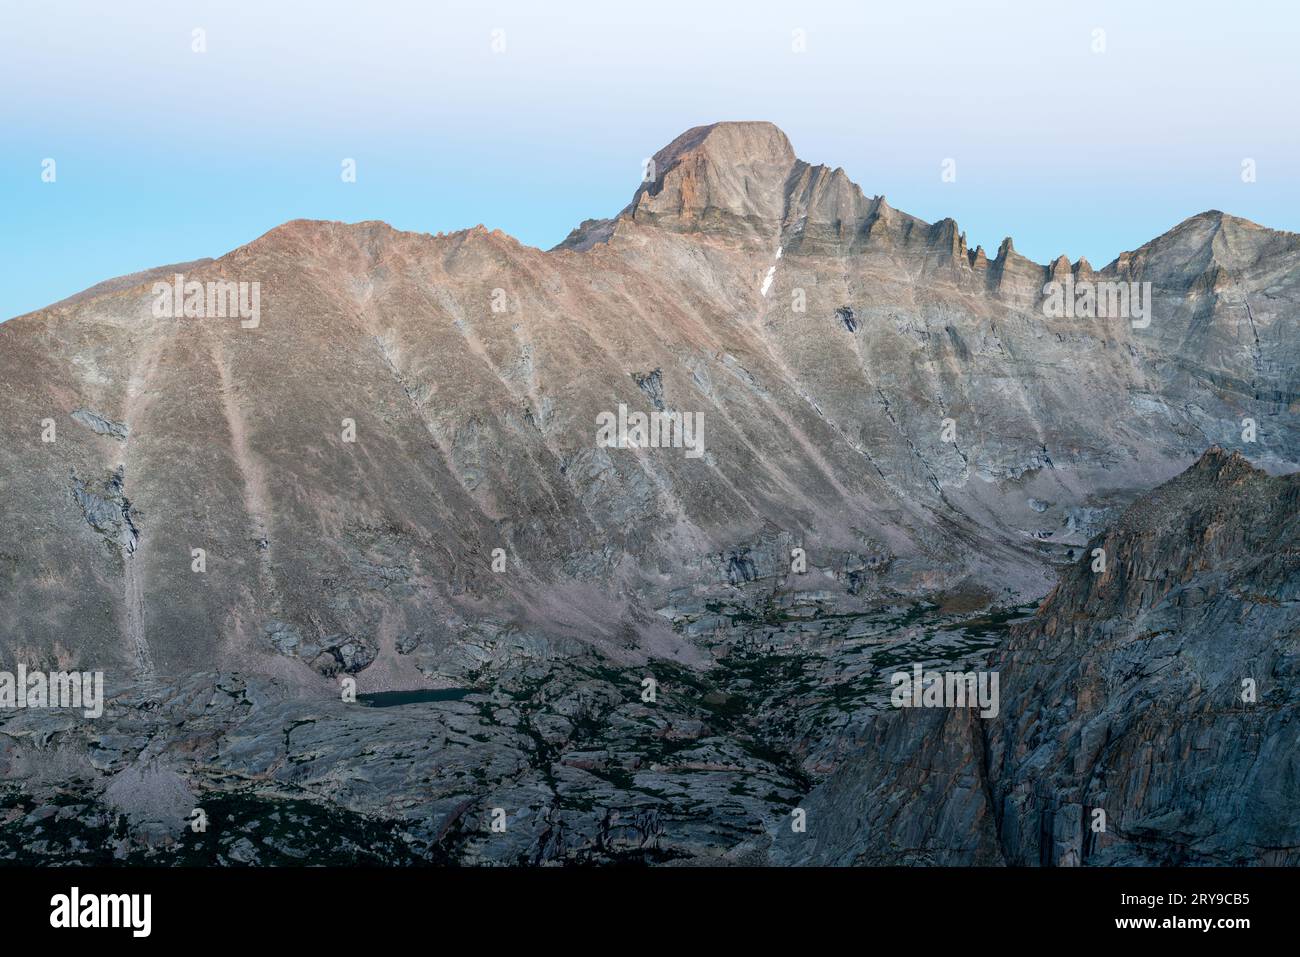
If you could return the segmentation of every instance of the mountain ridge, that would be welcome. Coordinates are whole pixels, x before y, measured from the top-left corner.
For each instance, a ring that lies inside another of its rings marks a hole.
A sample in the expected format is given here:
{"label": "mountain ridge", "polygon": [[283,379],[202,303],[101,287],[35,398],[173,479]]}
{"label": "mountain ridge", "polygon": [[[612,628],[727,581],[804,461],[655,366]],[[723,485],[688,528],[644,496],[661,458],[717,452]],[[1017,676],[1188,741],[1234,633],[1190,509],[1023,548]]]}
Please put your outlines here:
{"label": "mountain ridge", "polygon": [[[383,220],[350,221],[306,218],[295,218],[281,223],[243,244],[215,257],[203,257],[187,262],[151,267],[103,280],[53,303],[10,318],[7,322],[32,317],[79,302],[128,289],[140,288],[170,278],[171,272],[200,269],[218,264],[247,247],[285,232],[303,227],[368,230],[380,225],[393,233],[413,237],[452,240],[483,234],[503,237],[523,248],[545,253],[564,251],[582,252],[591,247],[577,247],[570,239],[588,229],[616,222],[612,219],[590,219],[574,228],[566,239],[549,248],[528,245],[502,228],[491,228],[482,223],[456,230],[432,233],[395,227]],[[1085,257],[1074,261],[1070,268],[1075,275],[1085,273],[1100,278],[1117,272],[1120,265],[1145,250],[1197,223],[1205,221],[1230,221],[1281,238],[1294,237],[1291,241],[1295,248],[1300,248],[1300,234],[1263,225],[1239,216],[1212,209],[1190,216],[1135,249],[1124,251],[1100,269],[1092,268]],[[1043,263],[1028,259],[1015,251],[1012,237],[1006,237],[990,261],[981,245],[966,251],[972,259],[977,255],[995,264],[1010,252],[1051,275],[1056,262],[1061,259],[1070,260],[1063,254],[1051,262]],[[932,224],[917,219],[927,227],[955,224],[955,220],[944,218]]]}
{"label": "mountain ridge", "polygon": [[[776,127],[691,130],[668,146],[656,193],[643,185],[608,235],[580,251],[543,251],[483,226],[435,237],[382,224],[291,220],[185,276],[262,284],[261,324],[154,316],[151,281],[62,304],[0,326],[8,416],[0,460],[17,484],[0,517],[25,545],[0,546],[18,612],[1,628],[52,655],[108,648],[116,630],[131,661],[143,618],[160,670],[226,659],[315,681],[291,649],[311,648],[322,673],[338,658],[378,689],[453,679],[462,627],[490,606],[501,610],[484,641],[499,655],[562,646],[582,634],[613,654],[664,653],[695,660],[700,650],[665,609],[741,588],[744,604],[808,584],[781,570],[800,541],[829,588],[830,606],[964,586],[1034,596],[1049,590],[1056,568],[1116,506],[1181,470],[1211,443],[1237,445],[1244,415],[1258,420],[1257,459],[1278,470],[1300,459],[1300,435],[1288,410],[1297,399],[1292,243],[1208,215],[1124,265],[1126,280],[1155,280],[1159,318],[1146,332],[1121,321],[1045,316],[1041,288],[1052,267],[1030,263],[1006,240],[993,261],[967,249],[954,221],[927,224],[863,194],[839,172],[799,162]],[[699,412],[706,424],[704,455],[595,447],[596,416],[619,408]],[[85,610],[85,633],[59,642],[43,637],[42,588]],[[758,143],[740,178],[710,167],[728,138]],[[201,540],[223,557],[222,574],[194,580],[184,557]],[[120,555],[121,529],[95,521],[115,509],[139,530],[138,551]],[[1208,241],[1251,265],[1240,274],[1196,260]],[[90,590],[81,596],[56,567],[82,567]],[[128,610],[126,578],[144,589],[145,614]],[[58,422],[59,442],[43,446],[31,423]],[[84,421],[120,424],[121,441],[86,431]],[[339,443],[342,420],[356,421],[361,446]],[[514,557],[509,574],[490,571],[496,547]],[[398,649],[424,631],[421,660]],[[422,624],[432,607],[452,626]]]}
{"label": "mountain ridge", "polygon": [[[618,218],[584,226],[569,248],[545,252],[482,226],[438,237],[368,222],[289,221],[213,261],[183,267],[181,295],[164,267],[0,326],[0,650],[29,669],[103,671],[108,692],[102,721],[81,721],[56,708],[0,710],[0,856],[51,860],[454,863],[1290,864],[1300,860],[1294,801],[1300,455],[1300,257],[1294,237],[1207,211],[1096,273],[1084,260],[1033,264],[1004,239],[992,261],[949,218],[929,225],[862,193],[842,172],[800,162],[776,129],[751,125],[679,136]],[[962,706],[895,710],[889,687],[897,670],[941,667],[1003,674],[996,718]],[[1103,278],[1151,290],[1141,315],[1048,309],[1045,282]],[[68,835],[44,812],[72,801],[81,826]],[[222,825],[196,837],[185,819],[198,806]],[[233,283],[238,310],[221,309],[215,282]],[[753,154],[734,169],[715,168],[728,148]],[[660,429],[607,435],[637,418]],[[502,808],[507,832],[480,826]]]}
{"label": "mountain ridge", "polygon": [[[991,261],[981,246],[967,250],[964,231],[948,216],[932,223],[890,207],[883,194],[868,197],[840,168],[799,161],[786,134],[769,121],[721,121],[688,129],[654,155],[658,175],[638,187],[630,203],[611,219],[589,219],[575,227],[565,239],[546,251],[584,251],[597,242],[605,242],[622,218],[656,218],[656,211],[638,209],[644,197],[655,198],[663,189],[666,177],[685,161],[703,167],[714,178],[723,173],[734,189],[735,171],[755,162],[788,166],[784,188],[799,186],[807,193],[833,191],[839,201],[858,205],[858,219],[868,226],[877,220],[900,216],[909,227],[947,237],[955,255],[966,255],[973,269],[979,256],[995,269],[1012,257],[1041,269],[1046,277],[1054,275],[1054,262],[1039,263],[1016,252],[1011,237],[1005,237]],[[155,280],[168,269],[216,264],[242,249],[303,224],[366,230],[380,224],[396,233],[451,239],[480,231],[507,237],[525,248],[544,250],[526,245],[503,230],[480,224],[460,230],[434,233],[398,229],[380,220],[347,221],[295,219],[279,224],[254,239],[213,259],[200,259],[171,266],[148,267],[137,272],[105,280],[50,305],[12,318],[26,318],[92,295],[104,295],[140,275],[140,284]],[[1101,279],[1124,272],[1132,260],[1207,221],[1214,224],[1217,232],[1226,224],[1235,229],[1263,230],[1271,241],[1286,244],[1292,251],[1300,249],[1300,233],[1274,229],[1213,208],[1188,217],[1133,250],[1123,251],[1098,271],[1077,259],[1071,271],[1078,274],[1081,265]],[[737,154],[746,152],[742,148],[757,142],[766,154],[756,158]],[[741,173],[741,192],[749,191],[752,185]]]}

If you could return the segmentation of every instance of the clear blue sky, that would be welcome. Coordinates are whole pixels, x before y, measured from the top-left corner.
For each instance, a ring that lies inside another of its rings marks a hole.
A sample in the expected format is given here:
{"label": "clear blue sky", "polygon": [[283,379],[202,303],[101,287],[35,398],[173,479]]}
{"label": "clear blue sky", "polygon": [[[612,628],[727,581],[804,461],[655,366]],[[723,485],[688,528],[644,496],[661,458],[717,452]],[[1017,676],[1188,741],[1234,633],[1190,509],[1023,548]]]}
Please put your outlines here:
{"label": "clear blue sky", "polygon": [[[1300,8],[1292,2],[897,2],[506,2],[225,0],[211,3],[0,1],[0,319],[41,307],[104,279],[160,264],[222,254],[290,218],[384,219],[398,228],[434,232],[482,223],[548,248],[582,219],[610,215],[628,202],[644,159],[687,127],[723,119],[769,119],[786,130],[801,158],[844,168],[865,190],[929,221],[953,215],[973,243],[992,247],[1009,234],[1022,252],[1043,262],[1061,253],[1102,264],[1199,211],[1217,207],[1276,228],[1300,231],[1300,131],[1294,99],[1300,86]],[[341,182],[341,160],[357,161],[357,183]],[[1257,182],[1241,182],[1244,158],[1256,160]],[[56,182],[42,182],[42,160],[55,159]],[[194,29],[206,30],[206,53],[192,52]],[[945,158],[956,160],[956,182],[940,179]],[[795,29],[805,31],[806,53],[792,51]],[[1096,29],[1105,30],[1105,53],[1092,52]],[[504,30],[505,51],[492,52],[494,29]]]}

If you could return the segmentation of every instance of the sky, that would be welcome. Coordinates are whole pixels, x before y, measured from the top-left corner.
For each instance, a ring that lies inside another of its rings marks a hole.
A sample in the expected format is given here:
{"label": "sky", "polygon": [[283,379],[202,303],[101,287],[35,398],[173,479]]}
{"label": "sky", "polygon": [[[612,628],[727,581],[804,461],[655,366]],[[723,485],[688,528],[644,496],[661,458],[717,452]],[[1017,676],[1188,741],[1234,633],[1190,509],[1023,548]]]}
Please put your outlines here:
{"label": "sky", "polygon": [[[105,279],[160,265],[223,254],[289,219],[383,220],[400,229],[434,233],[483,224],[548,249],[583,219],[611,216],[629,201],[648,157],[688,127],[721,120],[770,120],[785,130],[801,159],[844,169],[867,193],[931,222],[951,215],[974,244],[993,250],[1009,234],[1020,252],[1043,263],[1062,254],[1101,265],[1199,212],[1215,207],[1277,229],[1300,231],[1300,126],[1294,101],[1300,78],[1300,6],[1292,2],[949,2],[938,0],[895,2],[506,2],[226,0],[219,2],[0,0],[0,320],[40,308]],[[344,181],[343,161],[355,161],[355,182]]]}

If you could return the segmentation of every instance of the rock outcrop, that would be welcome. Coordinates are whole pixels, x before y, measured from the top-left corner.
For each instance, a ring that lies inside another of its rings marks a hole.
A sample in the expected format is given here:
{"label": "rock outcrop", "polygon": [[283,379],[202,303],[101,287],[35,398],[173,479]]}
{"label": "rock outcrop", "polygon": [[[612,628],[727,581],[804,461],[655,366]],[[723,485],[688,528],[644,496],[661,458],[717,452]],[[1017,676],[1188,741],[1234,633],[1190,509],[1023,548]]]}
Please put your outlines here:
{"label": "rock outcrop", "polygon": [[1300,475],[1271,478],[1238,455],[1214,447],[1183,474],[1136,501],[1066,574],[1032,619],[1012,627],[1008,643],[986,665],[1001,674],[1001,707],[996,719],[981,719],[968,709],[897,711],[877,720],[867,746],[813,791],[806,804],[810,820],[825,824],[805,840],[788,834],[776,845],[775,860],[802,863],[1004,863],[1020,866],[1135,865],[1292,865],[1300,863],[1300,514]]}

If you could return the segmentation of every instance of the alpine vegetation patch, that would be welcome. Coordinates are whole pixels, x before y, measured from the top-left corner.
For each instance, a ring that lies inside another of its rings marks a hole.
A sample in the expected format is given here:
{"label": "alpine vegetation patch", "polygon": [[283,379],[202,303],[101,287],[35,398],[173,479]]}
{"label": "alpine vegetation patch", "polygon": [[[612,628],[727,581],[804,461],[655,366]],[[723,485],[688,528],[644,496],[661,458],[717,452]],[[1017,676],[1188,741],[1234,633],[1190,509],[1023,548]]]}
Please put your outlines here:
{"label": "alpine vegetation patch", "polygon": [[626,404],[620,403],[617,414],[607,411],[600,412],[596,417],[597,429],[596,439],[597,447],[612,448],[683,448],[687,458],[699,458],[704,454],[703,435],[703,416],[700,412],[654,411],[647,413],[636,411],[629,412]]}
{"label": "alpine vegetation patch", "polygon": [[914,663],[910,673],[903,671],[892,673],[890,680],[892,686],[891,703],[895,708],[978,708],[982,718],[995,718],[999,712],[999,675],[998,671],[946,672],[924,671],[919,663]]}
{"label": "alpine vegetation patch", "polygon": [[1065,279],[1049,281],[1042,288],[1044,299],[1042,306],[1044,315],[1050,318],[1092,318],[1129,320],[1133,328],[1144,329],[1150,326],[1152,315],[1151,282],[1131,282],[1100,280],[1074,280],[1072,276]]}
{"label": "alpine vegetation patch", "polygon": [[148,937],[151,932],[151,894],[82,894],[77,886],[73,886],[68,894],[56,894],[51,899],[50,926],[57,929],[98,928],[130,928],[133,936],[139,938]]}
{"label": "alpine vegetation patch", "polygon": [[28,671],[26,666],[19,664],[16,672],[0,671],[0,709],[42,708],[82,709],[86,718],[98,718],[102,715],[104,702],[103,690],[104,672]]}
{"label": "alpine vegetation patch", "polygon": [[260,324],[260,281],[209,280],[203,283],[197,280],[186,280],[183,274],[175,274],[171,283],[157,282],[153,284],[153,317],[161,318],[239,318],[243,329],[256,329]]}

